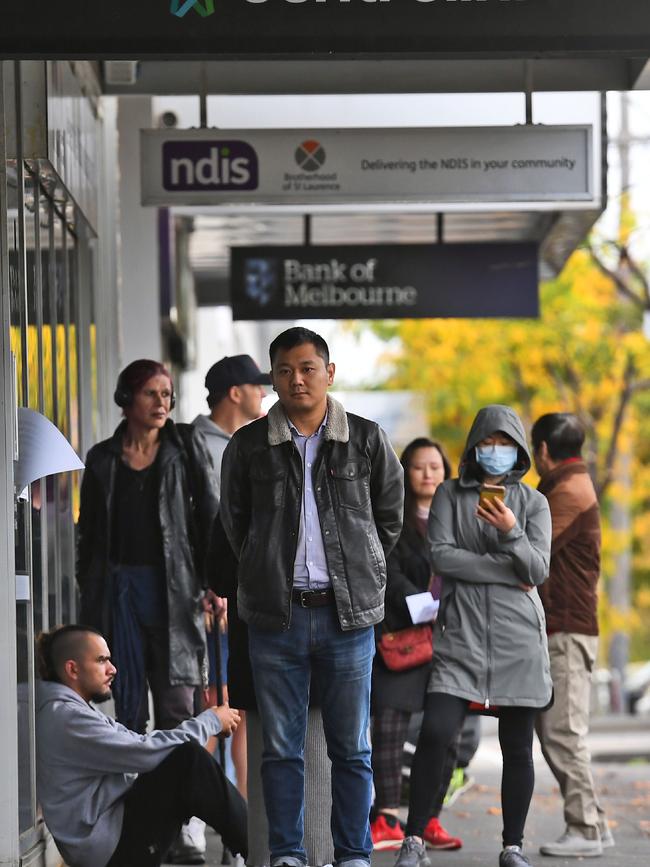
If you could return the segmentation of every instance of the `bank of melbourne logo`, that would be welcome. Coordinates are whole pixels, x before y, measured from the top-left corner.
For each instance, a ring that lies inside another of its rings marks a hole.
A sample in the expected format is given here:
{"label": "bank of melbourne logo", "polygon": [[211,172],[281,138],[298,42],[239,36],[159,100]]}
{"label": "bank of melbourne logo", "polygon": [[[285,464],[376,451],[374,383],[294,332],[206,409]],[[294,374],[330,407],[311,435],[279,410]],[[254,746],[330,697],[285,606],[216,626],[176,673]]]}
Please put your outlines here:
{"label": "bank of melbourne logo", "polygon": [[274,259],[258,258],[246,258],[244,265],[244,290],[247,300],[254,302],[261,307],[267,306],[276,294],[278,287],[278,261]]}
{"label": "bank of melbourne logo", "polygon": [[239,140],[211,140],[188,141],[176,140],[164,142],[162,149],[163,188],[169,191],[203,191],[207,192],[230,191],[250,191],[258,188],[259,169],[257,153],[250,144]]}
{"label": "bank of melbourne logo", "polygon": [[326,159],[326,153],[324,148],[318,141],[312,140],[306,140],[299,145],[295,152],[295,160],[299,167],[307,172],[314,172],[321,168],[324,164]]}
{"label": "bank of melbourne logo", "polygon": [[215,12],[214,4],[214,0],[171,0],[170,13],[176,17],[183,18],[189,12],[193,10],[202,17],[206,17],[211,15]]}

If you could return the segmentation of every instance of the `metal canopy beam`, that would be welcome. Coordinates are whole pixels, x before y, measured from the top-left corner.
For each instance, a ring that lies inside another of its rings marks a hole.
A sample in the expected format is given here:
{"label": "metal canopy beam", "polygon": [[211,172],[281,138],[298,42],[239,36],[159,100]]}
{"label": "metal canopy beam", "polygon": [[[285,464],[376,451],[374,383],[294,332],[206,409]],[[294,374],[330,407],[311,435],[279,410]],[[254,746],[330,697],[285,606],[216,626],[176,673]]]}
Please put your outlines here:
{"label": "metal canopy beam", "polygon": [[[104,84],[105,92],[113,94],[193,95],[200,92],[204,73],[207,93],[217,95],[245,95],[395,93],[491,93],[524,91],[526,87],[526,62],[519,59],[480,60],[376,60],[358,59],[318,61],[297,60],[213,61],[204,63],[197,61],[161,61],[143,60],[137,64],[135,82],[126,85]],[[534,59],[527,61],[535,91],[587,91],[630,90],[640,86],[640,76],[650,88],[650,67],[645,61],[610,56],[606,58],[570,59]]]}

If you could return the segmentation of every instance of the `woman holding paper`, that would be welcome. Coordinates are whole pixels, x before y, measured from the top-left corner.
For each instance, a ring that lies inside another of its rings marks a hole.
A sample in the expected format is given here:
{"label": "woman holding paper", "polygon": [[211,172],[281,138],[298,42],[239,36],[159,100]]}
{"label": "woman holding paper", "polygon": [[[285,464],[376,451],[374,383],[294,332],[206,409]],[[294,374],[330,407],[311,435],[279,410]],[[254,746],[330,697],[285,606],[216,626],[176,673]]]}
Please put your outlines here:
{"label": "woman holding paper", "polygon": [[[532,466],[523,426],[516,413],[509,406],[491,405],[480,410],[469,432],[458,479],[440,484],[432,503],[428,529],[432,566],[442,577],[440,610],[434,631],[435,653],[421,731],[412,766],[408,822],[396,867],[419,867],[428,863],[422,835],[429,816],[432,786],[441,781],[445,757],[472,704],[489,711],[498,708],[499,740],[503,757],[502,793],[503,847],[499,857],[499,867],[530,867],[522,851],[524,828],[534,785],[532,742],[536,713],[550,703],[552,692],[544,613],[536,588],[548,575],[551,543],[551,517],[545,497],[520,481]],[[488,494],[498,493],[498,498],[487,500]]]}
{"label": "woman holding paper", "polygon": [[[411,715],[423,709],[431,667],[430,662],[400,671],[391,670],[381,658],[381,642],[386,633],[397,634],[419,622],[429,622],[435,617],[441,585],[440,579],[431,575],[426,540],[426,530],[431,502],[437,486],[451,475],[451,467],[441,446],[426,438],[417,438],[405,448],[401,460],[404,469],[405,489],[404,525],[399,541],[388,559],[384,623],[378,629],[379,651],[375,658],[372,687],[373,743],[372,759],[376,797],[371,832],[375,849],[397,849],[405,836],[397,819],[400,799],[402,754]],[[451,836],[440,824],[438,818],[449,779],[454,767],[455,751],[452,747],[444,780],[432,810],[432,816],[424,832],[428,845],[437,849],[458,849],[462,844],[459,839]]]}

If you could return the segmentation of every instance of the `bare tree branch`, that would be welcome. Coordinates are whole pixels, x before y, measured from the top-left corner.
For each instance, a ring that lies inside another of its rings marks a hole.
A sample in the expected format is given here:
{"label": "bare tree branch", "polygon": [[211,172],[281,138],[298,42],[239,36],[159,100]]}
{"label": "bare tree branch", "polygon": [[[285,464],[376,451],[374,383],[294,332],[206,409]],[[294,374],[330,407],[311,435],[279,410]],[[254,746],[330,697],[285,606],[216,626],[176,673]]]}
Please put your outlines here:
{"label": "bare tree branch", "polygon": [[627,246],[623,245],[621,248],[621,261],[624,261],[640,284],[642,288],[646,308],[650,309],[650,285],[642,269],[636,261],[631,255]]}
{"label": "bare tree branch", "polygon": [[623,386],[619,394],[618,405],[614,419],[610,439],[605,458],[602,476],[596,482],[596,491],[600,502],[612,481],[614,465],[618,449],[618,442],[627,409],[634,392],[634,378],[636,371],[634,359],[628,355],[623,376]]}
{"label": "bare tree branch", "polygon": [[636,393],[650,389],[650,379],[643,379],[639,380],[631,385],[631,388],[634,393]]}
{"label": "bare tree branch", "polygon": [[[642,310],[646,310],[646,304],[643,299],[633,290],[619,273],[608,266],[600,257],[591,244],[586,246],[594,263],[604,276],[612,281],[621,295],[633,303]],[[620,254],[620,250],[616,244],[618,250]]]}

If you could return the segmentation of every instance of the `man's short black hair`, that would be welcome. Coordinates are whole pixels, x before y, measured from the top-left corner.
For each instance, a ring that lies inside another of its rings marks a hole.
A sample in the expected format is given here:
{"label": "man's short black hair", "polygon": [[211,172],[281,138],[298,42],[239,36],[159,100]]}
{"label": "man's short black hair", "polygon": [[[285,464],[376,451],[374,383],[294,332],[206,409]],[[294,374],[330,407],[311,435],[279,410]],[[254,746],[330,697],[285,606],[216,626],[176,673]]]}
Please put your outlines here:
{"label": "man's short black hair", "polygon": [[555,461],[561,461],[569,458],[580,457],[585,438],[585,430],[583,424],[575,414],[569,413],[549,413],[540,417],[533,426],[531,433],[532,442],[534,450],[538,450],[542,442],[546,442],[550,457]]}
{"label": "man's short black hair", "polygon": [[326,366],[329,364],[329,349],[327,343],[320,335],[315,332],[303,327],[292,327],[279,334],[270,344],[269,350],[271,366],[273,366],[275,358],[279,350],[289,350],[305,344],[313,344],[317,353],[323,360]]}
{"label": "man's short black hair", "polygon": [[216,393],[209,393],[206,398],[207,402],[209,408],[212,409],[217,406],[220,402],[228,396],[230,390]]}
{"label": "man's short black hair", "polygon": [[65,662],[70,659],[77,659],[85,643],[85,635],[94,634],[103,637],[102,633],[93,627],[77,624],[70,624],[64,626],[56,627],[48,632],[41,632],[37,637],[37,661],[39,673],[42,680],[60,682]]}

